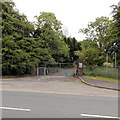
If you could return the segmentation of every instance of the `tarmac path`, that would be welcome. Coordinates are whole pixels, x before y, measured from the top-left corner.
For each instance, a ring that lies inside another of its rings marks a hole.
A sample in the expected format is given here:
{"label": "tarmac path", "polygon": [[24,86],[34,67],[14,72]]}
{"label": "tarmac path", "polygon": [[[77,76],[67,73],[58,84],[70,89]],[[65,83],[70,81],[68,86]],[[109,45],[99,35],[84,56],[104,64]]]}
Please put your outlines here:
{"label": "tarmac path", "polygon": [[[91,96],[103,96],[114,97],[118,97],[118,91],[109,90],[98,88],[94,88],[96,87],[89,86],[81,82],[80,79],[76,78],[72,76],[65,76],[59,73],[59,72],[48,76],[34,76],[28,77],[16,78],[2,79],[2,88],[0,88],[4,91],[29,91],[33,92],[50,93],[68,94],[84,95]],[[63,72],[62,70],[63,74],[65,71]]]}

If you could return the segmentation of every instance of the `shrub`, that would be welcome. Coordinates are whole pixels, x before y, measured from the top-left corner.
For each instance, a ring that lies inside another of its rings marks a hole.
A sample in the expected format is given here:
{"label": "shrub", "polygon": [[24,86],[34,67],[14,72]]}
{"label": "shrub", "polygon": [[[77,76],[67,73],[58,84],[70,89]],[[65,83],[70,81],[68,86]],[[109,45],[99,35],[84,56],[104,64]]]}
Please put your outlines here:
{"label": "shrub", "polygon": [[103,63],[104,68],[106,66],[110,67],[114,67],[113,63],[109,63],[105,62],[106,63]]}

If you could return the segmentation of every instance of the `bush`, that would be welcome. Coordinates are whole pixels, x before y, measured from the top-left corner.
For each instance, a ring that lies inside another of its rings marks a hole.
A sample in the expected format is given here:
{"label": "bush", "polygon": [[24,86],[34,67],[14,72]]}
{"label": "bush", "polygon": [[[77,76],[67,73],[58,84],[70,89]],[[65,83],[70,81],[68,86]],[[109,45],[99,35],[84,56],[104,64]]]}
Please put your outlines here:
{"label": "bush", "polygon": [[106,63],[103,63],[104,68],[106,66],[110,67],[114,67],[113,63],[109,63],[105,62]]}

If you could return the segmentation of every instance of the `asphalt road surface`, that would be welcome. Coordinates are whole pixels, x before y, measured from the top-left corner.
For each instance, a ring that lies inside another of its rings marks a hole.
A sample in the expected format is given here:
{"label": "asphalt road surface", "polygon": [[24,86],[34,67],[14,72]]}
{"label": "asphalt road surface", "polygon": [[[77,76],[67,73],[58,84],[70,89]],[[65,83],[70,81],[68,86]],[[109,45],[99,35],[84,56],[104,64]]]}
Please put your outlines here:
{"label": "asphalt road surface", "polygon": [[3,95],[2,100],[3,101],[2,103],[4,108],[2,108],[2,117],[5,118],[77,118],[90,117],[90,115],[93,115],[93,117],[97,115],[101,116],[113,117],[118,117],[118,99],[117,99],[114,97],[104,97],[90,96],[72,95],[54,94],[44,93],[24,92],[11,92],[5,91],[1,94]]}
{"label": "asphalt road surface", "polygon": [[85,118],[97,117],[104,118],[112,118],[115,120],[118,116],[118,91],[109,90],[88,86],[84,84],[78,79],[71,76],[66,76],[58,75],[60,76],[54,75],[50,76],[35,76],[31,77],[17,78],[3,79],[2,82],[2,88],[0,88],[2,92],[2,106],[0,106],[0,108],[2,111],[2,117],[5,118]]}

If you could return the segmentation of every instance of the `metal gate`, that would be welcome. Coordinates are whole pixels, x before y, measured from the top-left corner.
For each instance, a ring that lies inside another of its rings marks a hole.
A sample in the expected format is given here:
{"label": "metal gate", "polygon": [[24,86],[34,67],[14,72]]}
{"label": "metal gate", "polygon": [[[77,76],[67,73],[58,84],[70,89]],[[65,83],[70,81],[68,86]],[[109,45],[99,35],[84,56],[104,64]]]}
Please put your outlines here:
{"label": "metal gate", "polygon": [[57,76],[71,76],[75,74],[76,70],[76,65],[73,63],[45,63],[44,66],[40,67],[37,67],[37,75],[39,76],[43,75],[46,76],[44,75]]}

